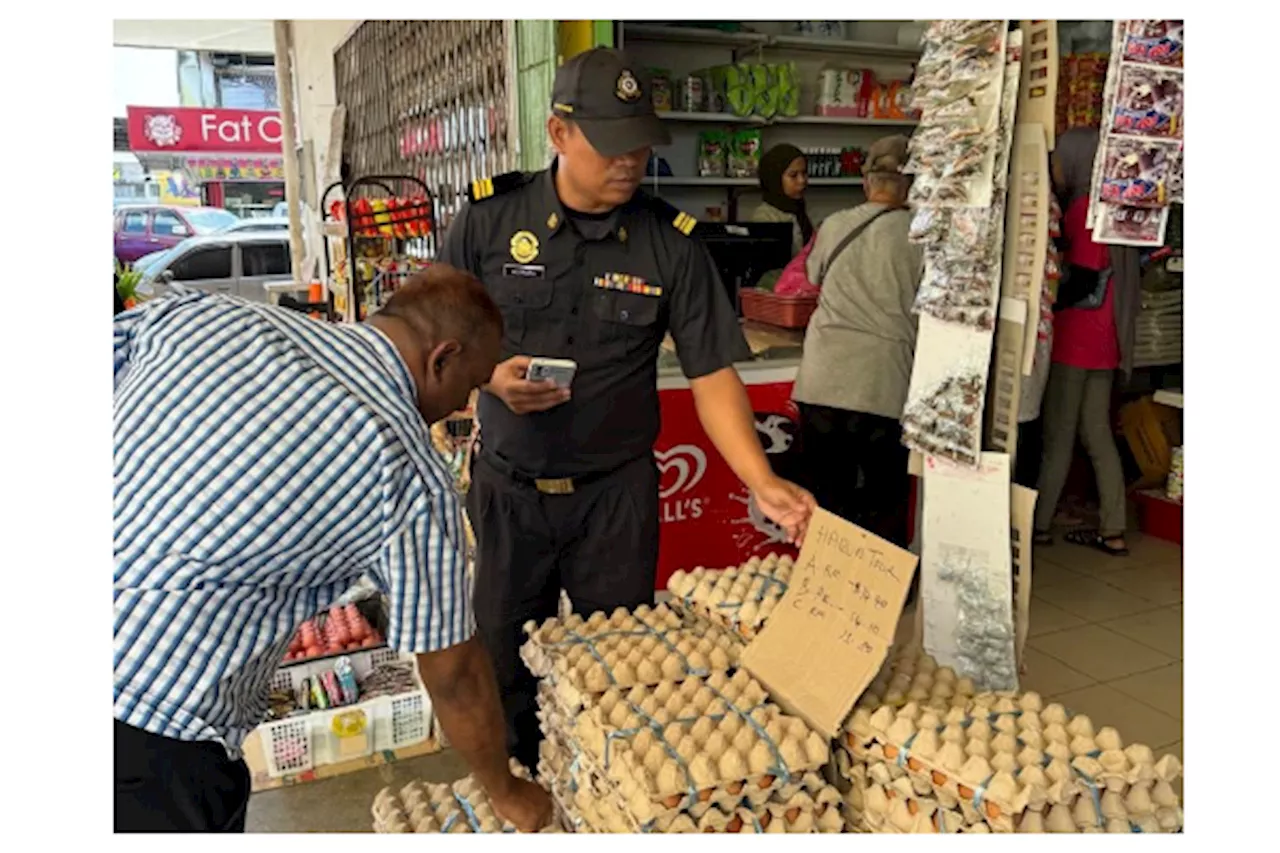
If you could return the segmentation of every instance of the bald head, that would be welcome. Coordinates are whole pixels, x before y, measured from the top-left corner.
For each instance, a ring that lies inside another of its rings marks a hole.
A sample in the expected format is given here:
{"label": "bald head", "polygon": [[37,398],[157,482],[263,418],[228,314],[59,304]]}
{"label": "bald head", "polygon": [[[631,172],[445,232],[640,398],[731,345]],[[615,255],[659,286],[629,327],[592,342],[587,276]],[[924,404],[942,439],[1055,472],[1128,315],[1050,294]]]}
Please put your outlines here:
{"label": "bald head", "polygon": [[472,390],[488,381],[500,354],[503,324],[501,313],[480,282],[471,274],[443,264],[434,264],[404,281],[384,307],[370,318],[369,322],[389,337],[399,352],[416,384],[419,410],[430,423],[463,407]]}

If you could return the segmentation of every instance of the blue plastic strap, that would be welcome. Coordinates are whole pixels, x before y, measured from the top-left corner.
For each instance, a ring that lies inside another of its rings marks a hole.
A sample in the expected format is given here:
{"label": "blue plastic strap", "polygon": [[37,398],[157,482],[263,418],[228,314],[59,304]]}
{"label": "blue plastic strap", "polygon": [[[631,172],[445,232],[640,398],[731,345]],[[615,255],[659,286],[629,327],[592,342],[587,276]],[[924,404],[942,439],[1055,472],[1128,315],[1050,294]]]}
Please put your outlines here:
{"label": "blue plastic strap", "polygon": [[1073,772],[1083,780],[1092,797],[1095,809],[1096,821],[1096,826],[1103,826],[1104,824],[1101,808],[1099,792],[1095,781],[1089,776],[1072,765]]}
{"label": "blue plastic strap", "polygon": [[897,760],[897,764],[900,768],[905,766],[909,756],[910,749],[919,733],[919,730],[911,735],[903,745],[899,748]]}
{"label": "blue plastic strap", "polygon": [[788,784],[791,780],[792,776],[781,755],[778,747],[772,740],[763,727],[756,722],[750,714],[737,707],[717,689],[708,684],[707,687],[719,698],[723,701],[729,709],[735,713],[754,729],[758,736],[766,743],[774,757],[776,764],[772,769],[777,771],[769,774],[779,777],[784,785]]}

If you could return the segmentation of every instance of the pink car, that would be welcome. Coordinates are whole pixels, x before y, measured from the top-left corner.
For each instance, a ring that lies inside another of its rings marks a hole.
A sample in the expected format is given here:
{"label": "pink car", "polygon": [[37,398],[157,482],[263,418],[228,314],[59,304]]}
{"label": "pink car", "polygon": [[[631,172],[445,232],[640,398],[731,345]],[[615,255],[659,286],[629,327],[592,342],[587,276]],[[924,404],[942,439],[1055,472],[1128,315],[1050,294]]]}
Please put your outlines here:
{"label": "pink car", "polygon": [[173,247],[189,237],[213,233],[236,223],[240,218],[225,210],[206,207],[175,207],[142,204],[118,206],[114,212],[115,259],[127,263],[131,263],[146,255]]}

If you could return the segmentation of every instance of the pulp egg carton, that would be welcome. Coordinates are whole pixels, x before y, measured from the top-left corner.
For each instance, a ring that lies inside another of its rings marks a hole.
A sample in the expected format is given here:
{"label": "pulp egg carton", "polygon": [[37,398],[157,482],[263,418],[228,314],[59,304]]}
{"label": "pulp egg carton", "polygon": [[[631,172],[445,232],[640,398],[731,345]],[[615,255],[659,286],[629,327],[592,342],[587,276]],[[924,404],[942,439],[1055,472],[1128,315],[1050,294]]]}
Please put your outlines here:
{"label": "pulp egg carton", "polygon": [[724,673],[679,682],[664,682],[652,690],[640,688],[625,692],[616,688],[606,692],[578,721],[579,740],[626,797],[630,810],[643,822],[664,813],[682,810],[702,801],[725,805],[745,799],[753,805],[763,803],[777,790],[799,780],[805,771],[818,769],[829,760],[829,743],[800,719],[784,715],[778,707],[767,701],[767,692],[743,670],[730,679]]}
{"label": "pulp egg carton", "polygon": [[652,608],[644,604],[631,613],[620,607],[610,616],[598,611],[586,620],[575,614],[564,620],[551,619],[538,626],[531,622],[524,627],[531,639],[522,647],[522,656],[533,675],[551,680],[568,707],[580,706],[586,699],[614,687],[627,688],[726,671],[737,663],[739,645],[730,635],[712,626],[692,627],[684,625],[681,617],[664,603]]}
{"label": "pulp egg carton", "polygon": [[967,705],[976,693],[974,682],[969,678],[960,676],[950,667],[938,665],[935,659],[914,646],[905,646],[894,650],[875,678],[856,703],[856,707],[875,711],[882,705],[900,707],[909,702],[916,702],[930,710],[944,712],[953,707]]}
{"label": "pulp egg carton", "polygon": [[771,554],[763,559],[755,557],[737,567],[715,570],[699,567],[687,573],[682,570],[674,572],[667,585],[675,603],[688,614],[704,618],[736,634],[747,642],[755,637],[787,591],[794,563],[791,556]]}
{"label": "pulp egg carton", "polygon": [[954,707],[941,717],[912,701],[898,710],[885,705],[874,712],[857,708],[849,725],[854,759],[867,761],[869,775],[882,770],[891,781],[903,771],[919,789],[926,785],[943,809],[959,809],[968,819],[977,813],[996,831],[1011,832],[1028,822],[1027,832],[1036,832],[1041,824],[1031,813],[1039,813],[1048,831],[1065,831],[1064,815],[1072,815],[1078,830],[1105,828],[1108,821],[1127,820],[1138,831],[1175,831],[1181,824],[1178,802],[1170,783],[1182,773],[1180,763],[1171,754],[1156,760],[1150,748],[1139,743],[1126,747],[1113,727],[1096,731],[1087,715],[1070,716],[1060,704],[1043,705],[1037,693],[1016,694],[985,694],[975,697],[968,708]]}
{"label": "pulp egg carton", "polygon": [[[901,777],[888,784],[882,784],[867,777],[864,784],[855,786],[847,803],[850,815],[861,822],[867,831],[879,833],[934,833],[991,832],[994,828],[973,807],[949,808],[920,788],[913,779]],[[1040,811],[1028,810],[1019,816],[1012,831],[1020,833],[1093,833],[1175,832],[1181,827],[1181,814],[1177,809],[1163,810],[1138,818],[1122,802],[1109,799],[1120,796],[1107,791],[1098,803],[1090,797],[1079,797],[1072,808],[1059,803]]]}
{"label": "pulp egg carton", "polygon": [[[516,831],[514,826],[497,816],[487,795],[480,783],[470,775],[452,784],[430,784],[415,780],[404,786],[397,794],[389,788],[382,789],[375,797],[372,809],[374,831],[382,833],[511,833]],[[512,774],[528,780],[528,772],[516,762],[511,761]],[[540,832],[559,832],[559,828],[554,823]]]}

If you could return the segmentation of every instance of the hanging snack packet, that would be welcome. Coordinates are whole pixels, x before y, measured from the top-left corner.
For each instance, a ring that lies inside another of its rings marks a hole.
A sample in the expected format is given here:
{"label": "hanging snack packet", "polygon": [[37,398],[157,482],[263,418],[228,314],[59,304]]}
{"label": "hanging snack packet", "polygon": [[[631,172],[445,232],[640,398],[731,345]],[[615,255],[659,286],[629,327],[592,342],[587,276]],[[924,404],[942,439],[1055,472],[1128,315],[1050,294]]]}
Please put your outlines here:
{"label": "hanging snack packet", "polygon": [[1121,65],[1114,112],[1111,118],[1111,131],[1116,133],[1161,138],[1182,138],[1183,92],[1183,76],[1180,72],[1148,67],[1137,66],[1126,63]]}
{"label": "hanging snack packet", "polygon": [[1178,144],[1138,138],[1108,137],[1104,146],[1102,177],[1099,197],[1104,202],[1135,207],[1159,207],[1168,203],[1170,198],[1170,182],[1178,156]]}
{"label": "hanging snack packet", "polygon": [[1123,55],[1126,60],[1139,63],[1183,68],[1184,24],[1183,20],[1130,20],[1124,22]]}

